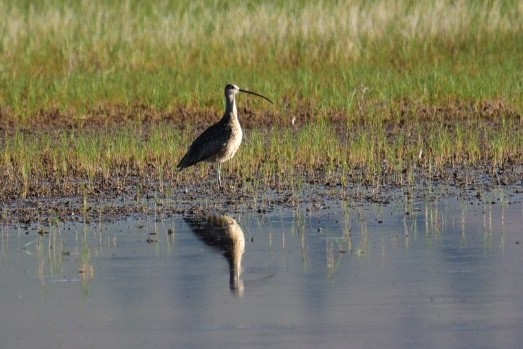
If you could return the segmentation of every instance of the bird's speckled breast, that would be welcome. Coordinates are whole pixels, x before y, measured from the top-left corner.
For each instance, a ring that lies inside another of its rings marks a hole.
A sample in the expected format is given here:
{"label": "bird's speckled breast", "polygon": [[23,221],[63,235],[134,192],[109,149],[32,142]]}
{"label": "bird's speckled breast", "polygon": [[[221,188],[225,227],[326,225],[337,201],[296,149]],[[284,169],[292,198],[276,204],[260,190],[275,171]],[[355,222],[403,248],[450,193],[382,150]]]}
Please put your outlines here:
{"label": "bird's speckled breast", "polygon": [[222,149],[216,158],[220,162],[224,162],[228,160],[233,157],[239,148],[242,141],[243,133],[240,125],[237,119],[231,123],[231,136]]}

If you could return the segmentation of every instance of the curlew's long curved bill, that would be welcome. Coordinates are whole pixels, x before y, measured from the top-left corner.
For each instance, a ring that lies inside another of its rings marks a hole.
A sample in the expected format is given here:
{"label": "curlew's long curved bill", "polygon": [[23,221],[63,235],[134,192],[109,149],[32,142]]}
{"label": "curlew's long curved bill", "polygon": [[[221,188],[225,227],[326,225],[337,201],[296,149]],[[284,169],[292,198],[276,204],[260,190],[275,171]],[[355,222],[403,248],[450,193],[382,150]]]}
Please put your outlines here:
{"label": "curlew's long curved bill", "polygon": [[268,101],[272,104],[274,103],[271,100],[264,96],[260,94],[246,90],[242,89],[239,89],[240,92],[245,93],[251,94],[259,97],[263,98]]}

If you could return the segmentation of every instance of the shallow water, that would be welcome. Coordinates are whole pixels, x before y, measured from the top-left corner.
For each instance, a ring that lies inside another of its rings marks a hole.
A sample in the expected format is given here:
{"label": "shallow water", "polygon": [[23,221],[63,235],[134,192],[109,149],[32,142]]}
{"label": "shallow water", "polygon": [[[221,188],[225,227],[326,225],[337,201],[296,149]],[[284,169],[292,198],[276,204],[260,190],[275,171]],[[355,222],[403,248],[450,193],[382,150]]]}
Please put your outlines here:
{"label": "shallow water", "polygon": [[417,348],[421,347],[462,348],[519,347],[523,341],[523,228],[523,204],[519,202],[461,202],[456,199],[440,199],[417,204],[355,207],[338,210],[313,212],[284,210],[262,215],[232,215],[228,218],[213,218],[206,221],[187,221],[179,215],[158,222],[151,218],[90,225],[62,224],[24,229],[3,228],[0,258],[0,348],[143,348],[186,347],[194,348],[267,347],[335,348],[356,347]]}

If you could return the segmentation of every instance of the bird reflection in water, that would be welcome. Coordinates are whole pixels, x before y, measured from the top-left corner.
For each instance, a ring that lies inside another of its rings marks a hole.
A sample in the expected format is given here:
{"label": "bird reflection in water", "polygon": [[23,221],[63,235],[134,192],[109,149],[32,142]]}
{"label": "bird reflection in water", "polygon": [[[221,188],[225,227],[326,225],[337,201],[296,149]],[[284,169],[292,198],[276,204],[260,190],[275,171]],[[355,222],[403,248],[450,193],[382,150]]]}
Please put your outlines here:
{"label": "bird reflection in water", "polygon": [[245,250],[245,241],[242,229],[232,217],[225,215],[213,215],[209,216],[203,216],[185,217],[184,219],[199,238],[208,245],[223,253],[228,262],[230,271],[230,290],[241,297],[243,295],[244,287],[241,277],[241,263],[243,254]]}

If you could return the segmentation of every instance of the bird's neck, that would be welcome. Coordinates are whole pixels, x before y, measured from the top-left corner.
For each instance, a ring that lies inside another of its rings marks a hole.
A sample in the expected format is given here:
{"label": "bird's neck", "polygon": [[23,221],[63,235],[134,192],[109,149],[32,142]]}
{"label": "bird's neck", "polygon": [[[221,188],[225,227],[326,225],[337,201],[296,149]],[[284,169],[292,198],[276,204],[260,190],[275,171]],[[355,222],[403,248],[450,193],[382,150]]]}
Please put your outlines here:
{"label": "bird's neck", "polygon": [[234,95],[230,96],[226,96],[226,109],[225,113],[224,118],[229,119],[227,120],[237,121],[238,119],[237,109]]}

